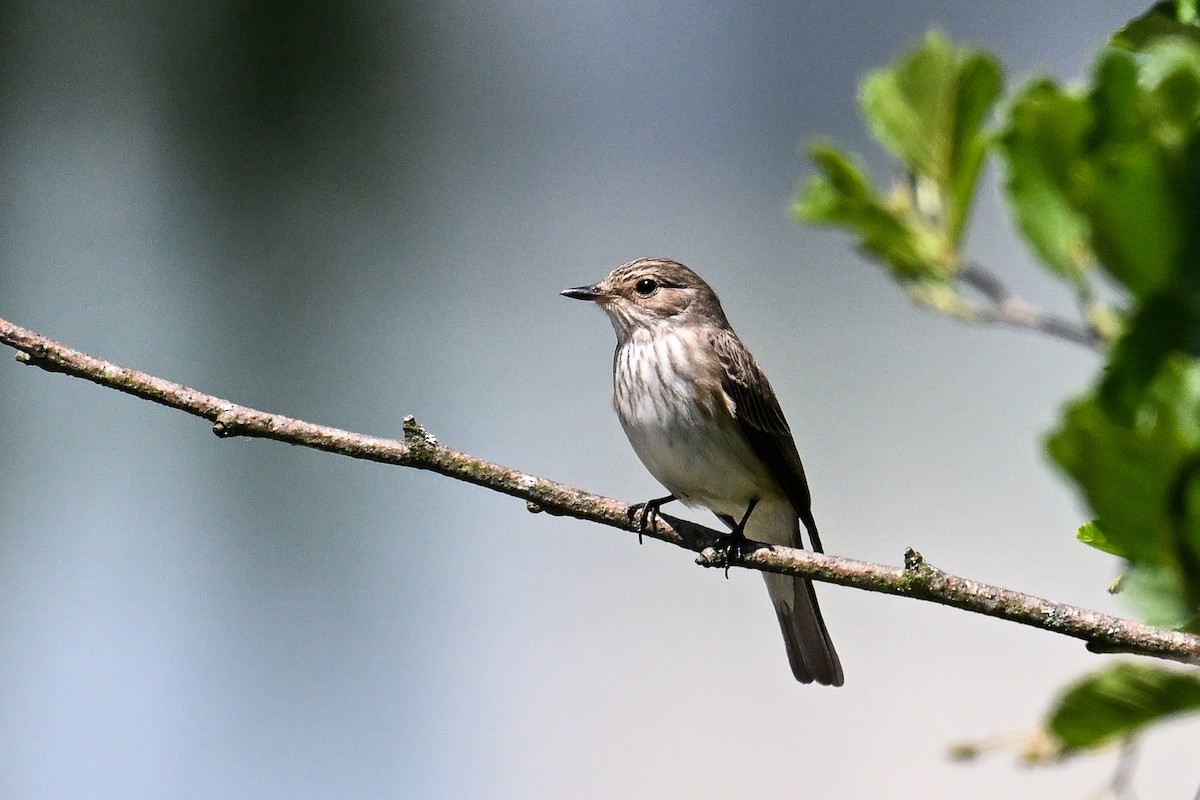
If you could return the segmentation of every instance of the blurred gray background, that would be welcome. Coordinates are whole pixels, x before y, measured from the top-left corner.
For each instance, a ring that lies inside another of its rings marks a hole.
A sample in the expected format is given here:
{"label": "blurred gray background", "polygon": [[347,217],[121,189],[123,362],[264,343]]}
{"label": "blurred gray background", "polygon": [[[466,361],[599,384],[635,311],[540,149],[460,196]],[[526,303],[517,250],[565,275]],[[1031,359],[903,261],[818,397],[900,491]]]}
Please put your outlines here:
{"label": "blurred gray background", "polygon": [[[953,572],[1109,611],[1113,561],[1072,541],[1084,511],[1045,463],[1038,439],[1099,366],[1088,351],[1020,332],[967,328],[917,310],[839,234],[792,225],[786,208],[808,168],[798,146],[826,134],[867,152],[880,181],[892,177],[865,135],[853,96],[859,76],[908,48],[932,25],[1000,55],[1012,88],[1039,72],[1078,80],[1098,43],[1146,2],[982,4],[961,2],[713,3],[385,2],[7,2],[0,9],[0,315],[80,349],[253,406],[368,433],[395,435],[409,412],[452,447],[632,502],[662,493],[629,449],[608,404],[613,333],[600,312],[556,295],[638,255],[671,256],[692,265],[717,288],[736,327],[772,377],[805,458],[830,552],[896,564],[907,545]],[[826,586],[819,593],[848,675],[841,691],[794,684],[759,576],[698,569],[687,552],[569,519],[529,515],[521,502],[437,477],[259,441],[218,441],[202,421],[75,380],[23,367],[0,361],[0,796],[4,798],[1082,797],[1106,783],[1111,757],[1023,772],[1007,753],[967,767],[946,759],[950,743],[1028,727],[1066,680],[1105,663],[1074,641],[925,604]],[[1033,267],[999,206],[993,174],[970,232],[970,251],[1037,301],[1069,312],[1071,299]],[[1196,726],[1171,726],[1147,740],[1135,783],[1148,797],[1191,796],[1200,775],[1174,766],[1189,759]]]}

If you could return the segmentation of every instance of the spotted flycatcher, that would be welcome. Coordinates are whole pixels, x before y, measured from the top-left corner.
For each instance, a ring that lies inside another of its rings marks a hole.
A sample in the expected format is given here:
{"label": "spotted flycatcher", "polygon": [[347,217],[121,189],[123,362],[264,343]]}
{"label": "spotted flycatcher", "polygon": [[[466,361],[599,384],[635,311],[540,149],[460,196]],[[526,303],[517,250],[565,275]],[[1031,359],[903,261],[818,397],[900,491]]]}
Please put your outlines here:
{"label": "spotted flycatcher", "polygon": [[[814,551],[822,552],[803,466],[778,400],[762,370],[730,326],[715,291],[691,269],[671,260],[646,258],[620,265],[598,284],[566,289],[563,296],[599,303],[611,321],[618,337],[614,360],[614,406],[626,435],[640,460],[671,495],[647,502],[642,511],[643,527],[663,503],[675,500],[712,510],[731,530],[728,541],[730,557],[740,554],[739,544],[746,539],[801,548],[800,521],[804,523]],[[781,627],[792,672],[798,682],[843,685],[843,670],[822,618],[812,584],[808,579],[763,573]]]}

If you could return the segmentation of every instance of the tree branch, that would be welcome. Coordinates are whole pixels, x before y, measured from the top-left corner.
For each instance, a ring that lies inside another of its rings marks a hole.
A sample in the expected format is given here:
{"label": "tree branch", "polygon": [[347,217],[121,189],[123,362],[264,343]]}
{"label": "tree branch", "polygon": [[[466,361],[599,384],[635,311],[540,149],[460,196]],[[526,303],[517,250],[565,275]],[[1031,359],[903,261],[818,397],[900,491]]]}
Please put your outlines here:
{"label": "tree branch", "polygon": [[[480,459],[442,445],[410,416],[404,419],[403,438],[396,440],[360,434],[252,409],[175,383],[95,358],[0,319],[0,342],[18,350],[19,362],[77,377],[210,420],[217,435],[265,438],[361,459],[428,470],[525,500],[530,510],[573,517],[635,532],[637,507]],[[927,563],[918,552],[907,550],[903,569],[778,546],[762,545],[736,564],[761,571],[794,575],[875,592],[920,599],[1018,623],[1083,640],[1093,652],[1128,652],[1200,665],[1200,637],[1154,627],[951,575]],[[645,535],[701,553],[697,561],[704,566],[724,566],[724,556],[711,548],[719,532],[663,514],[647,530]]]}
{"label": "tree branch", "polygon": [[1033,330],[1099,351],[1106,349],[1103,337],[1091,326],[1078,323],[1050,313],[1026,301],[1017,295],[990,272],[976,264],[968,264],[958,274],[958,278],[976,291],[989,302],[988,306],[974,309],[968,321],[989,324],[1001,324]]}

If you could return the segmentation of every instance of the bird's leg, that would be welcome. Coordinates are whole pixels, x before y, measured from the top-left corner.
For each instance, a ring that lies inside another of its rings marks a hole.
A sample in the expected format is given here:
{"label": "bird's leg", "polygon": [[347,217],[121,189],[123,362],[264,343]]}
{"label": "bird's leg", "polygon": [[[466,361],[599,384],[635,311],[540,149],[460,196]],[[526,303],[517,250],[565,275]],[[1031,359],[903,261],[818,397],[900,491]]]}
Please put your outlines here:
{"label": "bird's leg", "polygon": [[731,532],[722,536],[718,540],[717,547],[724,550],[726,560],[725,573],[727,579],[730,564],[734,559],[741,560],[743,553],[743,546],[747,540],[744,531],[751,514],[759,501],[757,497],[751,499],[747,508],[739,522],[733,526]]}
{"label": "bird's leg", "polygon": [[666,496],[630,506],[627,513],[631,522],[640,512],[640,519],[638,528],[639,544],[642,544],[642,537],[658,516],[661,506],[678,499],[675,494]]}

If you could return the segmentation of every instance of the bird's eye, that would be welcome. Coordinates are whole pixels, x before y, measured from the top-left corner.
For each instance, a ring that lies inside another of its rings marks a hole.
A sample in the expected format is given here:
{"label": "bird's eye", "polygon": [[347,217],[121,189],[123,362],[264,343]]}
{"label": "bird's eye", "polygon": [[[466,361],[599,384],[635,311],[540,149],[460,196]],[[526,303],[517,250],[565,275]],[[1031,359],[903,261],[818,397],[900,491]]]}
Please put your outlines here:
{"label": "bird's eye", "polygon": [[652,279],[643,279],[638,281],[635,287],[636,292],[642,297],[650,297],[658,290],[659,286],[658,282]]}

